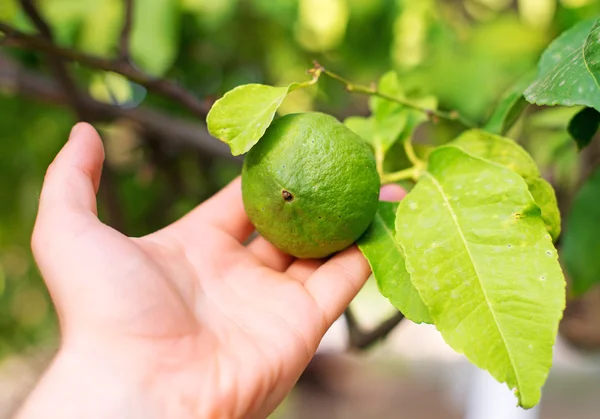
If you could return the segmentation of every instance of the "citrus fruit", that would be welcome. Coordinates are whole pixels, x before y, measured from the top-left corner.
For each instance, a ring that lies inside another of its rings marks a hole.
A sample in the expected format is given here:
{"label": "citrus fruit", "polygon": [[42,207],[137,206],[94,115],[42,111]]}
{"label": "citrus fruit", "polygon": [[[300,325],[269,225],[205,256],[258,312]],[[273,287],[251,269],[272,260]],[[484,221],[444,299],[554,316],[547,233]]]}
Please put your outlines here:
{"label": "citrus fruit", "polygon": [[357,240],[373,220],[378,201],[380,182],[372,152],[362,139],[332,116],[316,112],[286,115],[274,121],[261,139],[246,155],[242,172],[242,190],[245,210],[256,229],[263,237],[284,252],[299,258],[321,258],[346,248]]}

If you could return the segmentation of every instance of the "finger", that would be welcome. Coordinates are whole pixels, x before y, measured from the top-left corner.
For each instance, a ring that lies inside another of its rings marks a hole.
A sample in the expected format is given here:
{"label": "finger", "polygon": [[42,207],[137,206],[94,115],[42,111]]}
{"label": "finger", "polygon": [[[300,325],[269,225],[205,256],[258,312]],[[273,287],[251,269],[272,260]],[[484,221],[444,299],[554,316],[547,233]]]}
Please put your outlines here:
{"label": "finger", "polygon": [[35,250],[47,243],[66,240],[79,233],[82,228],[88,226],[90,222],[99,222],[97,218],[96,195],[99,187],[104,157],[104,151],[101,139],[93,127],[86,123],[79,123],[73,127],[68,141],[47,170],[40,198],[39,209],[32,241]]}
{"label": "finger", "polygon": [[406,195],[406,190],[400,186],[396,184],[383,185],[380,191],[380,195],[379,199],[382,201],[396,202],[402,200]]}
{"label": "finger", "polygon": [[306,281],[304,285],[322,311],[329,327],[340,316],[360,290],[368,278],[371,272],[368,263],[356,246],[352,247],[338,254],[325,263]]}
{"label": "finger", "polygon": [[278,249],[261,236],[257,236],[246,248],[251,252],[266,266],[277,271],[282,272],[286,270],[294,260],[294,257],[283,252]]}
{"label": "finger", "polygon": [[302,260],[297,260],[292,263],[286,271],[286,274],[293,279],[299,282],[304,284],[312,274],[314,274],[317,269],[323,265],[325,261],[321,259],[306,259]]}
{"label": "finger", "polygon": [[211,225],[242,242],[248,238],[254,229],[244,210],[242,199],[241,184],[241,178],[237,177],[232,182],[219,192],[173,224],[172,227],[176,229],[182,234],[202,240],[203,231],[207,223]]}

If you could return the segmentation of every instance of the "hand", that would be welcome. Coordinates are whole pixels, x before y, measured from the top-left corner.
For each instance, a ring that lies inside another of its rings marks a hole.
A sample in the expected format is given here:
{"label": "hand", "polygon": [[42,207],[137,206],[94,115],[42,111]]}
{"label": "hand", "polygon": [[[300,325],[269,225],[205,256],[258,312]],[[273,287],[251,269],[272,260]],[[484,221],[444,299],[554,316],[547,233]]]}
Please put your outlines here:
{"label": "hand", "polygon": [[[101,139],[91,126],[82,123],[75,126],[69,140],[48,170],[41,195],[40,205],[32,242],[34,254],[58,312],[63,343],[55,359],[21,411],[20,418],[241,418],[266,417],[291,389],[316,350],[323,335],[358,292],[370,274],[368,265],[355,246],[327,260],[295,260],[259,237],[246,246],[242,245],[254,230],[243,209],[239,178],[174,224],[142,238],[129,238],[100,222],[96,214],[96,198],[104,155]],[[387,197],[400,198],[396,190]]]}

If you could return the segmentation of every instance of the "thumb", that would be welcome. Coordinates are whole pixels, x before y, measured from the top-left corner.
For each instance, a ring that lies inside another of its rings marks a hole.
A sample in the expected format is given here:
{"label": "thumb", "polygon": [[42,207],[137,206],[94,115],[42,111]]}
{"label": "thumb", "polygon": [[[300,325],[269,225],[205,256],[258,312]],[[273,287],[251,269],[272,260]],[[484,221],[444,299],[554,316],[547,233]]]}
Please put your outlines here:
{"label": "thumb", "polygon": [[39,209],[32,239],[32,246],[35,257],[40,261],[48,249],[58,250],[95,223],[100,223],[97,217],[96,196],[99,186],[104,158],[104,150],[100,137],[93,127],[86,123],[79,123],[73,127],[68,141],[47,170],[40,198]]}

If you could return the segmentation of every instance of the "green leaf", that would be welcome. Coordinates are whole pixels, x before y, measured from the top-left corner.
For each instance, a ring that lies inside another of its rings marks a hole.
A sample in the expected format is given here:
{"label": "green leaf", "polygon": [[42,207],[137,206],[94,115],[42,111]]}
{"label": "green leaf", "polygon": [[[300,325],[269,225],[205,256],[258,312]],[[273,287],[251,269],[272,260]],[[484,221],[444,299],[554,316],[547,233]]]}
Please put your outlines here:
{"label": "green leaf", "polygon": [[349,117],[344,122],[345,125],[360,136],[375,149],[379,149],[384,155],[399,138],[405,128],[407,121],[407,113],[401,109],[381,119],[378,119],[372,116],[367,118],[361,117]]}
{"label": "green leaf", "polygon": [[89,90],[92,97],[103,102],[118,105],[122,105],[131,101],[133,97],[133,90],[131,85],[127,78],[118,74],[109,72],[99,73],[93,75],[90,82]]}
{"label": "green leaf", "polygon": [[553,241],[557,240],[561,232],[561,219],[556,196],[554,189],[551,184],[541,177],[530,177],[525,179],[529,190],[539,208],[540,208],[545,225]]}
{"label": "green leaf", "polygon": [[[378,92],[386,94],[386,95],[402,99],[404,97],[404,93],[400,85],[397,72],[392,70],[387,72],[379,79],[377,87]],[[399,109],[402,105],[377,96],[371,96],[369,99],[369,107],[372,113],[378,117],[383,118]]]}
{"label": "green leaf", "polygon": [[589,20],[580,23],[562,34],[544,51],[539,63],[539,73],[537,78],[528,88],[525,92],[525,97],[529,102],[541,105],[563,105],[568,106],[583,105],[600,110],[600,92],[598,76],[600,69],[597,56],[600,54],[599,25],[600,20]]}
{"label": "green leaf", "polygon": [[508,168],[468,154],[455,146],[444,146],[430,154],[428,170],[399,206],[396,224],[396,236],[404,251],[406,267],[416,288],[429,309],[435,324],[448,344],[478,366],[489,371],[497,380],[517,389],[519,405],[529,408],[537,404],[552,361],[552,350],[565,302],[564,280],[551,239],[545,228],[539,209],[533,200],[523,179]]}
{"label": "green leaf", "polygon": [[302,85],[295,83],[286,87],[276,87],[258,84],[250,84],[239,86],[229,91],[221,98],[215,102],[207,116],[207,124],[209,132],[215,137],[229,145],[233,155],[239,155],[247,152],[259,141],[272,121],[277,110],[288,93]]}
{"label": "green leaf", "polygon": [[412,284],[410,277],[405,267],[402,249],[395,239],[395,219],[398,203],[380,202],[374,219],[368,230],[357,242],[359,248],[369,263],[381,293],[385,297],[409,319],[417,323],[432,323],[431,317],[417,290]]}
{"label": "green leaf", "polygon": [[133,60],[143,69],[154,76],[161,76],[171,67],[175,60],[179,49],[180,21],[180,9],[178,0],[155,0],[151,1],[134,1],[133,22],[130,47]]}
{"label": "green leaf", "polygon": [[375,127],[375,122],[374,118],[370,117],[351,116],[345,119],[343,123],[351,130],[362,138],[366,142],[374,147],[375,145],[374,139]]}
{"label": "green leaf", "polygon": [[116,50],[117,42],[123,23],[124,17],[123,2],[119,0],[105,0],[98,2],[90,3],[84,15],[79,35],[78,46],[80,49],[88,53],[103,56],[111,55]]}
{"label": "green leaf", "polygon": [[523,177],[539,177],[539,172],[538,167],[530,155],[519,145],[514,140],[475,129],[463,132],[456,140],[454,140],[451,144],[474,156],[480,157],[505,166]]}
{"label": "green leaf", "polygon": [[483,158],[492,162],[500,164],[510,169],[524,178],[536,203],[540,207],[545,224],[553,240],[557,239],[560,233],[561,225],[560,214],[554,190],[550,184],[541,177],[537,165],[525,149],[511,139],[477,130],[470,130],[465,132],[455,140],[451,144],[474,156]]}
{"label": "green leaf", "polygon": [[528,104],[523,95],[524,91],[534,78],[534,73],[529,73],[512,86],[501,99],[494,111],[485,125],[485,130],[495,134],[506,134],[517,120],[523,111],[527,108]]}
{"label": "green leaf", "polygon": [[598,130],[600,126],[600,113],[596,110],[592,108],[584,108],[573,117],[569,123],[568,128],[568,132],[577,144],[579,151],[588,146]]}
{"label": "green leaf", "polygon": [[575,295],[583,294],[596,284],[600,283],[600,238],[597,227],[600,223],[600,168],[584,183],[574,199],[571,210],[566,220],[566,225],[561,252],[568,273],[571,279],[572,290]]}

